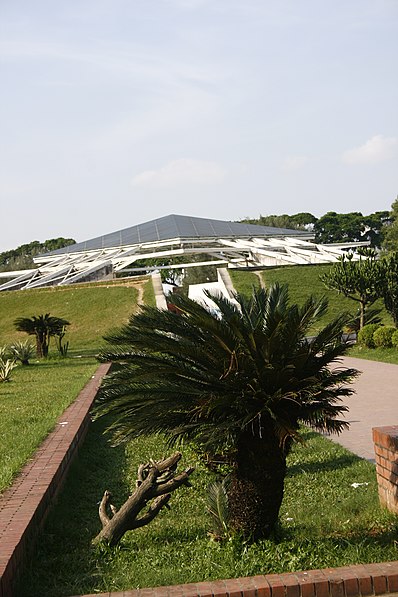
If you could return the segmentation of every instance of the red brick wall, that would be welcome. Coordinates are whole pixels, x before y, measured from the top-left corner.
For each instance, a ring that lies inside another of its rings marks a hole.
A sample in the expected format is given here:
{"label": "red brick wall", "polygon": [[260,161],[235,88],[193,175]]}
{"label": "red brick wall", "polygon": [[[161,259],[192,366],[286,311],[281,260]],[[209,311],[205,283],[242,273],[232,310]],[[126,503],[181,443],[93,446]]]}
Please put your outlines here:
{"label": "red brick wall", "polygon": [[398,593],[398,561],[377,564],[359,565],[332,569],[314,570],[283,574],[273,574],[242,578],[204,582],[155,588],[97,594],[84,597],[363,597]]}
{"label": "red brick wall", "polygon": [[386,427],[378,427],[373,429],[373,437],[376,461],[376,469],[378,485],[378,491],[381,504],[393,512],[398,514],[398,426],[390,426]]}

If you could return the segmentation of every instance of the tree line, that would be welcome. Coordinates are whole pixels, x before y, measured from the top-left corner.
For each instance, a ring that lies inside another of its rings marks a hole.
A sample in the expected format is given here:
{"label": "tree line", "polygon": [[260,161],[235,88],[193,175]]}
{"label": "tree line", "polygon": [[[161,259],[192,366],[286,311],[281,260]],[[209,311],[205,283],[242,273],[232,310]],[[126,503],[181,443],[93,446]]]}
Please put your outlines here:
{"label": "tree line", "polygon": [[354,242],[369,241],[371,246],[379,249],[394,250],[398,249],[398,197],[392,205],[391,211],[377,211],[368,215],[364,215],[360,212],[340,213],[330,211],[319,218],[308,212],[302,212],[291,215],[286,214],[261,216],[258,218],[245,218],[242,222],[267,226],[313,231],[315,235],[315,241],[324,244],[344,242]]}
{"label": "tree line", "polygon": [[16,249],[5,251],[0,253],[0,271],[11,271],[23,269],[29,269],[35,267],[33,257],[40,254],[63,248],[76,242],[74,239],[70,238],[58,237],[59,238],[49,239],[43,242],[35,240],[27,244],[20,245]]}

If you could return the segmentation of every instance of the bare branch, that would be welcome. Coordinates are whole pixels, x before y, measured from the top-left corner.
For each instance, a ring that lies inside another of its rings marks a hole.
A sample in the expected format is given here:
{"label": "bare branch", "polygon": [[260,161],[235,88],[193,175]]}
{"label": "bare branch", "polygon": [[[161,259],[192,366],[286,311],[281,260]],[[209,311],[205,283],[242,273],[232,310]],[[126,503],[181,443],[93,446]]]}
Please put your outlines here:
{"label": "bare branch", "polygon": [[109,523],[110,519],[110,518],[107,513],[107,508],[109,501],[111,497],[111,493],[107,490],[105,490],[99,506],[99,517],[102,524],[103,528]]}
{"label": "bare branch", "polygon": [[[96,543],[103,541],[111,545],[116,545],[126,532],[146,525],[153,520],[163,507],[169,507],[168,503],[171,497],[171,493],[183,485],[191,486],[188,479],[194,470],[191,466],[178,475],[174,475],[182,455],[177,452],[171,456],[159,462],[151,461],[138,467],[136,487],[132,494],[118,511],[110,502],[111,493],[106,489],[99,507],[99,515],[103,529],[92,542]],[[138,515],[145,509],[144,513],[140,516]],[[109,509],[112,515],[109,515]]]}

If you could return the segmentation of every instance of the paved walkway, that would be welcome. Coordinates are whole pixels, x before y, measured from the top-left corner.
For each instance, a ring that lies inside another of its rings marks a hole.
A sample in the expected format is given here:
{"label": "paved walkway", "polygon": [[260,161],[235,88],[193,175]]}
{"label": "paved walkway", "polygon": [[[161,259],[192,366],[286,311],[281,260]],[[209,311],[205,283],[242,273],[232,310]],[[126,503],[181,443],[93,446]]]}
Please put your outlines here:
{"label": "paved walkway", "polygon": [[342,432],[339,436],[328,436],[332,439],[363,458],[374,461],[375,457],[372,438],[372,427],[394,425],[398,424],[398,365],[348,357],[344,357],[342,365],[355,368],[362,372],[353,385],[357,393],[345,399],[345,403],[350,408],[344,419],[350,422],[350,429]]}

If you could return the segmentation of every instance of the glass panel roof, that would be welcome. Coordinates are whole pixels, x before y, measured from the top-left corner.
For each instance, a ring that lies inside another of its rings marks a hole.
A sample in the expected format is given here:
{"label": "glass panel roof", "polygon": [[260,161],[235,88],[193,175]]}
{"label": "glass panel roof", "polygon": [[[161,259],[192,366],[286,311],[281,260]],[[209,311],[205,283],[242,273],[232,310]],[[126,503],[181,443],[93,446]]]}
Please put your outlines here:
{"label": "glass panel roof", "polygon": [[178,215],[169,215],[151,221],[114,232],[56,250],[47,254],[62,254],[90,250],[125,246],[151,242],[167,241],[173,239],[217,238],[219,237],[236,238],[282,236],[308,236],[308,232],[288,229],[240,223]]}

